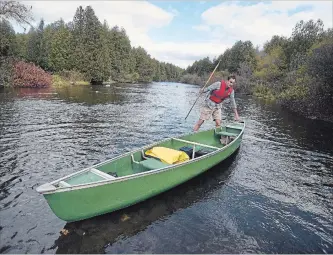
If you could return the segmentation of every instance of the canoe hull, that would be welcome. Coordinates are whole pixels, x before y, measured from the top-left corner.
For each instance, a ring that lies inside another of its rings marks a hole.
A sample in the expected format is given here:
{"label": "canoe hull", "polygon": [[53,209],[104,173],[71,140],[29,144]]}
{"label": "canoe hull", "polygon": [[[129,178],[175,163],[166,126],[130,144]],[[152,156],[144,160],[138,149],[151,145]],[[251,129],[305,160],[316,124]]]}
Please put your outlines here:
{"label": "canoe hull", "polygon": [[221,150],[216,151],[210,155],[205,155],[187,162],[175,165],[162,169],[147,172],[130,176],[114,182],[98,183],[80,188],[54,192],[49,192],[43,194],[54,214],[61,219],[68,222],[77,221],[112,212],[132,205],[140,202],[157,195],[189,180],[201,174],[224,160],[234,153],[239,147],[242,140],[243,132],[241,132],[237,138]]}

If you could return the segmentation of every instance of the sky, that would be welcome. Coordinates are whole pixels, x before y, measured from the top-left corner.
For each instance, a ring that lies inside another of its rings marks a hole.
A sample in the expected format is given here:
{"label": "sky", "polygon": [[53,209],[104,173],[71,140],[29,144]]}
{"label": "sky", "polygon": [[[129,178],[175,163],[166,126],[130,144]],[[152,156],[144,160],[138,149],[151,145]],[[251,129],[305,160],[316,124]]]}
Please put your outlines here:
{"label": "sky", "polygon": [[[66,22],[72,20],[77,7],[91,5],[101,22],[106,20],[111,27],[117,25],[125,29],[130,39],[132,46],[145,48],[150,55],[158,60],[174,64],[180,67],[185,68],[197,60],[207,57],[211,59],[217,57],[239,40],[250,40],[254,45],[260,47],[274,35],[290,36],[297,22],[303,21],[322,19],[325,29],[332,28],[333,1],[212,1],[190,1],[186,0],[180,1],[145,1],[141,0],[135,1],[21,1],[26,5],[31,5],[36,25],[42,17],[47,24],[63,18]],[[18,32],[24,31],[17,24],[13,23],[14,29]]]}

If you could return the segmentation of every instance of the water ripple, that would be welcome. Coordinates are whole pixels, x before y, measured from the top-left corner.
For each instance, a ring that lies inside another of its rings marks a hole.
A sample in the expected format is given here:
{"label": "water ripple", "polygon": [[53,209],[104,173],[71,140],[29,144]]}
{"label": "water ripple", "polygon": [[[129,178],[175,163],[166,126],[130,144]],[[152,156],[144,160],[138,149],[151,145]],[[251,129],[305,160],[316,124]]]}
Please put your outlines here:
{"label": "water ripple", "polygon": [[[247,126],[241,148],[232,158],[217,166],[208,173],[161,195],[130,208],[77,223],[64,223],[53,214],[43,197],[35,191],[36,186],[145,145],[169,137],[189,133],[198,117],[200,99],[185,122],[184,118],[197,97],[198,86],[173,83],[155,83],[126,85],[62,88],[42,92],[37,90],[21,89],[15,93],[5,90],[0,91],[0,215],[1,253],[333,253],[333,202],[333,171],[332,124],[292,116],[275,106],[259,104],[252,98],[237,96],[239,111]],[[223,114],[223,121],[232,120],[233,115],[229,105],[225,104]],[[203,129],[215,126],[211,121],[204,124]],[[121,221],[123,214],[128,215],[129,221]],[[60,233],[62,229],[68,229],[69,234],[64,235]]]}

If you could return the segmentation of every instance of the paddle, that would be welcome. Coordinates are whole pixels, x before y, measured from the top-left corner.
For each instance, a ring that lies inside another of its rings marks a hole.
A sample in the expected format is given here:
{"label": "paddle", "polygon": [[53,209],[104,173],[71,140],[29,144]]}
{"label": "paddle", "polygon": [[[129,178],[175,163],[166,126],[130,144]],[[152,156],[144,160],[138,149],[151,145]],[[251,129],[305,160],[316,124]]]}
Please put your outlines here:
{"label": "paddle", "polygon": [[[221,60],[219,60],[219,61],[212,73],[208,79],[206,83],[202,89],[203,90],[206,86],[216,70],[219,65],[219,64]],[[201,92],[194,103],[190,110],[185,118],[185,121],[186,119],[194,106],[197,101],[202,93],[203,92]]]}

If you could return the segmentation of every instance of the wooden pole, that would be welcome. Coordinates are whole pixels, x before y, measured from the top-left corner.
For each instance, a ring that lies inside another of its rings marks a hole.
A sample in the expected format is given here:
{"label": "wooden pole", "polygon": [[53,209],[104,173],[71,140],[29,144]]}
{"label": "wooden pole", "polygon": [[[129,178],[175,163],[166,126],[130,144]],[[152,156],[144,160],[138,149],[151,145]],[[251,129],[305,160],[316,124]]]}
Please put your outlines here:
{"label": "wooden pole", "polygon": [[[208,79],[206,83],[202,89],[203,90],[207,85],[209,81],[213,75],[219,65],[221,60],[220,60],[216,66],[212,73]],[[195,104],[201,95],[203,93],[201,92],[194,103],[190,110],[185,118],[185,121],[191,111]]]}

